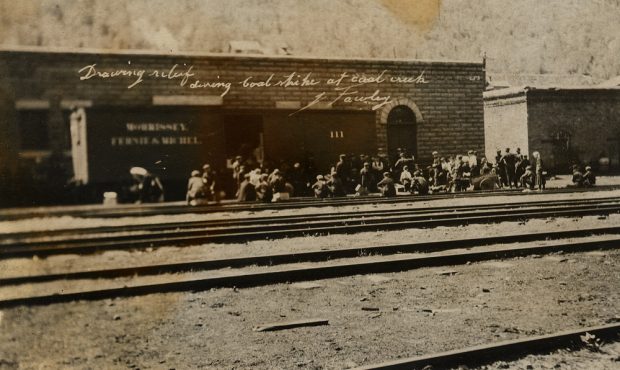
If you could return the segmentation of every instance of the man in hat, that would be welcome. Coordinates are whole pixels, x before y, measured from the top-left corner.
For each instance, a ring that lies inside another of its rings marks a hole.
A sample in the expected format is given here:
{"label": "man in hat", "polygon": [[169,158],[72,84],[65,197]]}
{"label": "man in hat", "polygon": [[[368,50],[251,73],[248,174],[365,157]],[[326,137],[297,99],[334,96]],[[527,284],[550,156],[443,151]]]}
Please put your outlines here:
{"label": "man in hat", "polygon": [[575,187],[583,187],[584,185],[584,178],[583,174],[580,170],[578,164],[577,166],[576,164],[572,166],[572,186]]}
{"label": "man in hat", "polygon": [[412,193],[416,192],[420,195],[427,195],[429,192],[429,185],[426,179],[422,176],[422,172],[420,170],[416,170],[413,175],[412,180],[412,187],[411,191]]}
{"label": "man in hat", "polygon": [[405,191],[412,191],[411,187],[413,178],[412,177],[411,173],[409,170],[409,166],[405,165],[402,170],[401,174],[400,175],[400,182],[404,187]]}
{"label": "man in hat", "polygon": [[530,164],[529,160],[527,155],[522,155],[518,155],[519,160],[517,164],[516,171],[516,176],[518,180],[519,178],[519,185],[524,186],[520,181],[521,177],[525,173],[526,169]]}
{"label": "man in hat", "polygon": [[442,162],[443,157],[440,157],[439,152],[433,150],[432,154],[433,158],[433,162],[431,166],[430,173],[432,177],[432,185],[436,187],[442,185],[441,177],[442,177],[444,163]]}
{"label": "man in hat", "polygon": [[350,162],[345,154],[339,154],[339,160],[336,164],[335,171],[340,178],[343,184],[347,190],[345,191],[349,192],[350,183],[351,175],[351,167]]}
{"label": "man in hat", "polygon": [[480,175],[480,171],[477,154],[477,151],[472,150],[468,150],[468,159],[467,161],[470,168],[471,176],[472,178],[477,177]]}
{"label": "man in hat", "polygon": [[206,187],[204,182],[199,171],[195,170],[191,172],[191,176],[188,181],[186,200],[187,204],[193,206],[201,204],[206,204],[207,200]]}
{"label": "man in hat", "polygon": [[535,171],[536,177],[536,184],[539,191],[545,190],[546,181],[544,167],[544,163],[540,154],[537,150],[532,153],[533,159],[533,163],[535,164],[533,167]]}
{"label": "man in hat", "polygon": [[376,183],[374,175],[369,162],[365,162],[362,169],[360,171],[360,184],[361,188],[358,192],[359,195],[366,195],[373,188],[374,188]]}
{"label": "man in hat", "polygon": [[202,176],[202,180],[204,184],[205,197],[208,199],[212,198],[216,203],[219,202],[219,197],[215,173],[211,168],[210,164],[205,164],[202,168],[203,171]]}
{"label": "man in hat", "polygon": [[247,173],[243,176],[244,180],[240,183],[239,193],[237,198],[239,202],[245,202],[256,201],[256,190],[254,185],[250,181],[250,175],[251,174]]}
{"label": "man in hat", "polygon": [[272,201],[273,195],[271,187],[268,182],[268,174],[261,174],[258,184],[256,187],[256,191],[257,201],[268,203]]}
{"label": "man in hat", "polygon": [[402,172],[405,166],[409,167],[410,169],[414,168],[414,163],[415,163],[413,155],[408,155],[407,151],[402,151],[399,156],[399,158],[395,163],[393,171],[396,179],[399,179]]}
{"label": "man in hat", "polygon": [[238,197],[240,185],[244,178],[244,175],[246,171],[243,158],[243,157],[239,155],[235,157],[235,158],[231,165],[233,181],[235,188],[236,193]]}
{"label": "man in hat", "polygon": [[525,172],[521,175],[519,180],[522,186],[527,189],[533,190],[535,185],[535,175],[533,171],[533,166],[529,165],[525,167]]}
{"label": "man in hat", "polygon": [[316,180],[317,180],[312,186],[312,188],[314,192],[316,198],[321,198],[321,199],[325,198],[329,196],[329,189],[326,183],[325,179],[323,175],[317,175]]}
{"label": "man in hat", "polygon": [[377,185],[381,190],[382,195],[386,197],[395,197],[396,195],[396,190],[394,181],[390,172],[384,172],[383,177],[383,178]]}
{"label": "man in hat", "polygon": [[584,186],[589,187],[593,187],[596,183],[596,177],[592,171],[592,170],[591,166],[586,166],[585,168],[586,172],[584,174]]}
{"label": "man in hat", "polygon": [[501,161],[504,165],[506,180],[510,188],[516,185],[517,179],[515,178],[516,174],[516,156],[510,152],[510,148],[506,148],[505,152],[501,159]]}
{"label": "man in hat", "polygon": [[334,197],[345,197],[346,193],[341,179],[335,171],[330,175],[329,175],[324,179],[329,191],[327,196]]}
{"label": "man in hat", "polygon": [[[372,158],[372,162],[371,165],[375,179],[375,180],[379,178],[384,171],[384,169],[386,166],[385,164],[378,155]],[[376,184],[374,184],[374,189],[370,190],[372,191],[376,190]]]}
{"label": "man in hat", "polygon": [[273,193],[283,193],[287,191],[286,186],[286,182],[281,171],[279,169],[275,169],[271,174],[269,182],[272,188]]}
{"label": "man in hat", "polygon": [[152,174],[142,167],[134,167],[130,169],[130,171],[135,183],[131,191],[137,193],[137,203],[145,203],[164,202],[164,191],[163,186],[158,177]]}

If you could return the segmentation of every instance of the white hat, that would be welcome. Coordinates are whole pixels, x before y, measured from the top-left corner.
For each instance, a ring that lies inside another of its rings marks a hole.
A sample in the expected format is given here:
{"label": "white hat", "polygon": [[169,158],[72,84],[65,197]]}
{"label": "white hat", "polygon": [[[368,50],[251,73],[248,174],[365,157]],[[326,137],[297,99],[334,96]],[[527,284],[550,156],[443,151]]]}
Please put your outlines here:
{"label": "white hat", "polygon": [[147,170],[141,167],[132,167],[129,171],[131,175],[133,175],[146,176],[148,172]]}

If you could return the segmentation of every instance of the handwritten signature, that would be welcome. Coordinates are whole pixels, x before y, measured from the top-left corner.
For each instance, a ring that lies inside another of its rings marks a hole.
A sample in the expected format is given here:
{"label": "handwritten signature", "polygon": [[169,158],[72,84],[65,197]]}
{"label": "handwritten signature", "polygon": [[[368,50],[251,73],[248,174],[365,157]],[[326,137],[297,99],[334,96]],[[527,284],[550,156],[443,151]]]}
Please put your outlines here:
{"label": "handwritten signature", "polygon": [[[377,102],[371,108],[372,110],[376,110],[391,102],[391,95],[380,96],[380,90],[378,89],[374,91],[371,95],[364,95],[360,96],[358,91],[353,89],[364,84],[357,84],[344,87],[337,87],[333,89],[338,92],[337,97],[328,102],[331,106],[341,100],[345,103],[362,102],[362,103],[371,104]],[[314,106],[320,102],[328,100],[326,92],[321,92],[315,96],[314,100],[298,110],[290,114],[291,116]]]}

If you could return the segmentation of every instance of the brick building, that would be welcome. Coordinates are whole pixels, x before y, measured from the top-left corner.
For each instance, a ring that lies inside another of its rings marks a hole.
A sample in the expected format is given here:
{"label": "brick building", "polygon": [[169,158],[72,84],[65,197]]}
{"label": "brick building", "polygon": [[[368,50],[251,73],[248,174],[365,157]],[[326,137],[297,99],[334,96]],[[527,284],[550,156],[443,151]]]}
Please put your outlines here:
{"label": "brick building", "polygon": [[[492,156],[497,149],[520,147],[526,155],[536,151],[540,152],[547,168],[554,173],[568,173],[572,163],[589,164],[603,172],[609,170],[617,171],[620,167],[620,88],[583,87],[577,88],[544,88],[520,87],[484,92],[485,114],[484,112],[485,128],[486,156]],[[600,158],[609,158],[609,164],[599,168]]]}
{"label": "brick building", "polygon": [[[175,55],[133,51],[106,52],[78,50],[0,49],[0,124],[5,135],[1,138],[0,163],[3,183],[22,184],[54,174],[59,184],[73,175],[72,155],[86,158],[88,183],[102,190],[128,176],[128,167],[141,166],[155,170],[165,182],[182,184],[192,170],[207,162],[224,172],[228,160],[238,154],[253,155],[278,163],[283,160],[292,162],[312,158],[320,172],[325,173],[340,153],[394,154],[397,148],[407,148],[423,163],[430,161],[432,150],[439,150],[446,155],[484,149],[483,116],[484,65],[480,62],[454,62],[307,58],[282,56],[183,53]],[[76,151],[76,132],[71,137],[71,109],[82,108],[86,138],[81,155]]]}

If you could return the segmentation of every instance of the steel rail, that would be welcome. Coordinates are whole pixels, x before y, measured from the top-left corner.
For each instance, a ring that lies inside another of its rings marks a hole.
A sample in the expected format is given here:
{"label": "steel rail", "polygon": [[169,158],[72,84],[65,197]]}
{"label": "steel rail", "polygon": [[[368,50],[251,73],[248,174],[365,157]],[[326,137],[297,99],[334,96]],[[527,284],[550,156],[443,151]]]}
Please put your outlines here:
{"label": "steel rail", "polygon": [[620,226],[610,227],[534,233],[476,238],[456,239],[426,242],[360,247],[341,249],[240,257],[223,259],[214,259],[172,263],[167,263],[106,269],[78,271],[38,275],[25,275],[0,278],[0,286],[61,280],[113,278],[128,276],[140,276],[228,268],[237,268],[251,266],[272,266],[276,265],[309,262],[323,262],[336,259],[353,258],[369,255],[387,255],[401,253],[426,253],[461,248],[470,248],[493,244],[520,243],[545,240],[552,240],[610,234],[620,234]]}
{"label": "steel rail", "polygon": [[0,221],[56,215],[65,216],[83,217],[87,218],[98,217],[103,218],[108,217],[141,216],[169,214],[200,213],[209,213],[227,211],[249,211],[283,209],[292,209],[312,206],[317,207],[322,207],[347,205],[395,203],[417,201],[424,201],[440,199],[454,199],[458,198],[518,195],[540,195],[574,193],[606,191],[619,189],[620,186],[610,185],[579,189],[572,188],[554,189],[549,189],[542,192],[525,192],[521,189],[514,190],[473,191],[457,193],[442,193],[426,195],[403,195],[393,198],[386,198],[378,196],[333,198],[325,199],[303,198],[295,198],[289,201],[274,203],[240,203],[212,204],[204,206],[191,207],[178,204],[149,204],[133,205],[129,204],[110,207],[100,205],[82,206],[73,207],[69,206],[61,207],[42,207],[31,209],[12,209],[0,210]]}
{"label": "steel rail", "polygon": [[522,208],[551,205],[558,206],[570,206],[586,204],[598,204],[604,202],[620,202],[620,197],[604,197],[600,198],[568,200],[551,200],[494,204],[447,206],[408,209],[404,208],[397,209],[319,213],[299,215],[286,215],[244,218],[232,218],[216,220],[192,221],[186,221],[165,223],[133,224],[118,226],[105,226],[81,228],[69,228],[41,231],[12,233],[2,234],[4,241],[0,241],[0,245],[19,243],[19,239],[55,238],[66,235],[98,234],[135,231],[155,231],[176,230],[196,228],[223,227],[280,223],[294,223],[305,222],[309,219],[314,221],[325,220],[342,219],[349,216],[358,218],[367,217],[375,217],[401,215],[425,214],[435,212],[453,212],[471,210],[482,210],[516,208]]}
{"label": "steel rail", "polygon": [[[133,285],[125,283],[116,287],[100,289],[52,292],[38,295],[26,295],[0,300],[0,309],[24,305],[41,305],[78,300],[95,300],[111,298],[183,291],[199,291],[223,287],[249,287],[290,282],[308,281],[364,274],[394,272],[398,272],[420,268],[462,264],[495,259],[520,257],[534,254],[539,255],[562,252],[570,253],[594,250],[616,249],[620,247],[620,237],[610,240],[561,243],[539,246],[514,246],[485,251],[457,251],[441,255],[408,257],[398,256],[385,257],[375,261],[353,262],[343,262],[313,267],[293,268],[271,271],[232,273],[226,276],[176,279],[160,283],[140,284]],[[19,289],[18,292],[27,292],[33,289]]]}
{"label": "steel rail", "polygon": [[618,340],[620,332],[620,324],[616,323],[601,326],[589,327],[559,332],[552,334],[537,336],[486,344],[433,354],[396,360],[372,365],[368,365],[354,368],[353,370],[406,370],[423,369],[430,367],[438,369],[455,368],[462,365],[469,366],[474,366],[486,364],[500,360],[513,360],[531,354],[539,354],[567,347],[576,348],[586,346],[580,338],[588,333],[602,339]]}
{"label": "steel rail", "polygon": [[310,222],[304,225],[266,225],[234,228],[235,232],[230,232],[230,229],[221,229],[186,231],[175,231],[137,236],[133,235],[111,236],[85,241],[79,239],[6,245],[0,246],[0,259],[38,255],[47,255],[63,253],[93,253],[104,250],[135,249],[167,245],[174,246],[203,243],[246,242],[251,240],[280,238],[310,235],[321,235],[339,233],[354,233],[368,231],[405,229],[495,222],[536,218],[579,216],[616,213],[620,211],[620,204],[602,205],[588,205],[583,206],[538,208],[527,210],[493,210],[477,212],[465,212],[460,214],[446,213],[385,217],[374,219],[348,219],[344,221],[324,221]]}

